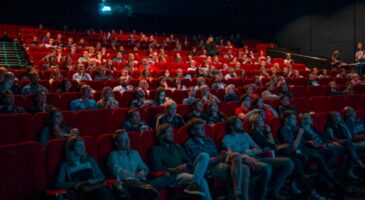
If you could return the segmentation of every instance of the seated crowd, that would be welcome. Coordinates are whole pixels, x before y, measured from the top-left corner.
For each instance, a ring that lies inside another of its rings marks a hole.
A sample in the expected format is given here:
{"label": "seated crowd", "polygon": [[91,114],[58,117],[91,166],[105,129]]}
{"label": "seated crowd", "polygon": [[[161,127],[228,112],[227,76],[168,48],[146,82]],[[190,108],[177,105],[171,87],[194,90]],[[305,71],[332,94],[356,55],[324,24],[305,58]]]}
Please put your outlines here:
{"label": "seated crowd", "polygon": [[[46,148],[50,140],[57,138],[67,138],[65,149],[65,159],[60,166],[55,187],[61,189],[67,189],[69,194],[78,199],[123,199],[127,192],[132,199],[159,199],[160,191],[165,189],[182,188],[185,193],[202,199],[211,200],[216,194],[211,185],[213,178],[227,184],[229,191],[227,195],[232,199],[283,199],[289,195],[299,195],[306,199],[321,200],[341,194],[345,195],[354,194],[352,187],[344,183],[358,183],[365,179],[361,174],[365,167],[361,156],[365,149],[365,123],[356,113],[356,108],[346,106],[341,113],[335,111],[329,112],[323,133],[314,127],[313,112],[301,113],[290,101],[296,95],[290,91],[292,78],[305,79],[307,86],[320,86],[323,79],[328,79],[329,96],[354,94],[353,86],[361,84],[361,77],[354,71],[342,70],[332,78],[327,69],[320,72],[316,67],[302,74],[294,68],[290,53],[283,61],[284,68],[275,62],[271,67],[271,59],[261,50],[257,58],[246,46],[234,55],[232,43],[222,43],[221,48],[229,49],[222,55],[226,59],[230,59],[229,65],[221,63],[218,48],[212,48],[212,37],[204,44],[200,46],[202,52],[193,49],[186,61],[178,52],[174,57],[174,63],[184,62],[188,65],[187,69],[165,70],[157,79],[151,75],[157,71],[154,65],[167,59],[163,46],[153,39],[142,38],[152,44],[148,48],[148,55],[139,60],[134,57],[139,54],[137,46],[133,47],[135,53],[127,53],[122,45],[112,47],[119,50],[111,60],[106,59],[109,54],[104,46],[89,46],[77,60],[77,65],[73,65],[72,57],[62,56],[62,48],[69,48],[72,53],[76,47],[85,49],[86,45],[82,42],[75,44],[70,40],[68,44],[55,44],[48,33],[41,45],[55,47],[44,59],[44,65],[39,68],[30,66],[22,77],[16,77],[12,70],[0,69],[0,92],[2,96],[0,114],[12,114],[28,112],[34,115],[41,112],[48,112],[46,122],[39,135],[39,143]],[[40,81],[41,69],[54,71],[47,81],[52,85],[58,81],[58,87],[51,90],[59,97],[65,94],[79,91],[80,96],[70,102],[67,109],[76,112],[84,110],[104,109],[112,111],[119,109],[126,105],[129,109],[126,118],[112,136],[114,150],[108,156],[105,170],[100,168],[98,162],[87,152],[85,143],[77,127],[72,127],[63,120],[62,110],[53,105],[48,104],[47,95],[51,93]],[[149,152],[148,163],[131,144],[130,133],[154,131],[156,143]],[[117,84],[105,86],[100,90],[93,89],[89,81],[98,80],[105,83],[115,79],[114,75],[116,71],[113,63],[127,63],[117,75]],[[225,129],[218,143],[207,134],[206,127],[214,127],[219,123],[224,123]],[[141,116],[140,109],[150,107],[163,107],[163,113],[159,113],[147,122]],[[220,102],[239,102],[239,106],[233,110],[234,115],[228,117],[220,108]],[[15,104],[15,95],[31,96],[32,105],[28,108],[23,108]],[[247,75],[241,64],[258,64],[258,74],[251,77]],[[192,111],[183,116],[177,113],[178,101],[191,106]],[[182,144],[176,140],[177,132],[184,128],[187,130],[187,139]],[[186,95],[181,99],[175,99],[169,95],[171,91],[185,91]],[[175,44],[176,51],[182,47],[172,34],[165,45]],[[339,89],[335,78],[349,78],[344,88]],[[112,189],[105,184],[106,177],[118,180]],[[252,81],[245,85],[233,84],[232,80],[248,80]],[[63,76],[60,70],[74,72],[69,79]],[[271,121],[281,119],[281,127],[272,127]],[[132,84],[134,73],[138,72],[138,84]],[[131,94],[131,100],[126,104],[120,100]],[[200,57],[204,60],[201,65],[196,63],[193,57]],[[28,47],[40,45],[36,38]],[[278,107],[266,102],[279,101]],[[243,87],[244,92],[238,94],[238,87]],[[29,82],[22,87],[18,84],[23,81]],[[57,58],[65,61],[57,63]],[[308,179],[306,175],[311,175],[313,179]],[[216,91],[223,91],[222,96]]]}

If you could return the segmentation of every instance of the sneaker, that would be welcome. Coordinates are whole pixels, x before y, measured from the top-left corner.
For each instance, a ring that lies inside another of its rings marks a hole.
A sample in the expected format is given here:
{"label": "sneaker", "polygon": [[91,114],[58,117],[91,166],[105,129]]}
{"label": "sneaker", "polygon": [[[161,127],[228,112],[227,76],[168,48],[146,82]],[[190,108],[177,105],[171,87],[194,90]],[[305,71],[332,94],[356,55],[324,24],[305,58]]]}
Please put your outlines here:
{"label": "sneaker", "polygon": [[184,189],[184,192],[189,194],[194,195],[205,196],[205,195],[201,190],[201,188],[195,183],[193,183],[189,185]]}

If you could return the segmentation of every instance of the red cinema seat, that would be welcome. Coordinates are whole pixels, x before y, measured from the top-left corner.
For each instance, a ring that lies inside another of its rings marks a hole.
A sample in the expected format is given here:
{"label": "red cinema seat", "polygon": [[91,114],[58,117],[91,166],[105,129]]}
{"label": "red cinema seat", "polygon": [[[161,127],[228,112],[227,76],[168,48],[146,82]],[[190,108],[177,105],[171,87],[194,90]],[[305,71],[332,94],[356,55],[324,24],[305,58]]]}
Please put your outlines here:
{"label": "red cinema seat", "polygon": [[147,165],[151,164],[150,163],[150,154],[151,150],[157,143],[156,133],[155,130],[150,130],[152,131],[147,131],[142,133],[140,140],[138,142],[140,146],[138,149],[139,152],[142,158]]}
{"label": "red cinema seat", "polygon": [[[114,130],[119,129],[121,128],[123,124],[126,120],[127,119],[128,111],[131,109],[129,108],[119,108],[121,109],[117,109],[113,111],[113,124]],[[140,114],[141,116],[141,113]]]}
{"label": "red cinema seat", "polygon": [[268,124],[270,125],[274,139],[277,140],[278,138],[279,130],[281,127],[282,126],[282,122],[280,118],[273,118],[273,120],[272,118]]}
{"label": "red cinema seat", "polygon": [[304,113],[312,111],[311,110],[308,98],[306,97],[296,97],[292,98],[291,102],[295,107],[296,105],[296,107],[300,113]]}
{"label": "red cinema seat", "polygon": [[0,182],[2,183],[0,189],[0,199],[18,200],[33,199],[43,199],[47,186],[47,178],[45,173],[44,156],[42,148],[38,142],[27,142],[25,143],[6,145],[0,145],[0,160],[3,162],[0,166]]}
{"label": "red cinema seat", "polygon": [[356,94],[365,94],[365,84],[359,84],[354,86],[354,90]]}
{"label": "red cinema seat", "polygon": [[41,112],[34,114],[32,120],[33,126],[33,130],[36,140],[39,140],[39,137],[43,127],[46,126],[47,122],[46,120],[47,118],[48,113],[46,112]]}
{"label": "red cinema seat", "polygon": [[289,88],[290,92],[292,92],[295,98],[296,97],[302,97],[307,95],[307,91],[306,86],[301,85],[297,85]]}
{"label": "red cinema seat", "polygon": [[[50,189],[54,188],[59,168],[60,164],[64,161],[65,161],[65,145],[67,141],[67,139],[53,139],[51,140],[50,140],[46,148],[46,172],[48,179],[48,186]],[[86,152],[91,156],[97,160],[97,148],[95,139],[92,137],[83,137],[86,147]]]}
{"label": "red cinema seat", "polygon": [[227,134],[227,130],[226,125],[224,122],[219,122],[215,124],[214,129],[214,136],[215,136],[214,140],[216,145],[219,151],[220,150],[222,149],[222,140],[225,134]]}
{"label": "red cinema seat", "polygon": [[329,102],[327,96],[320,96],[316,97],[311,97],[309,101],[310,101],[310,104],[313,111],[318,112],[328,112],[332,110],[332,107]]}
{"label": "red cinema seat", "polygon": [[59,109],[64,110],[68,110],[70,106],[72,100],[77,99],[81,97],[81,93],[79,92],[66,92],[68,93],[63,93],[60,98],[59,103],[60,101],[59,105]]}
{"label": "red cinema seat", "polygon": [[184,144],[189,138],[189,134],[188,130],[186,126],[181,126],[183,127],[180,127],[177,131],[174,136],[176,143],[181,144],[179,145],[184,145]]}
{"label": "red cinema seat", "polygon": [[91,81],[81,81],[84,82],[87,84],[93,89],[97,91],[102,91],[105,86],[103,81],[93,80],[89,80]]}
{"label": "red cinema seat", "polygon": [[32,116],[30,114],[24,113],[20,113],[22,114],[4,114],[0,115],[0,125],[1,129],[0,138],[0,144],[7,144],[16,143],[35,140],[34,134],[33,131]]}
{"label": "red cinema seat", "polygon": [[313,117],[312,115],[313,119],[313,125],[315,129],[319,132],[324,132],[325,130],[325,126],[328,116],[328,112],[318,112],[320,113],[316,113]]}
{"label": "red cinema seat", "polygon": [[346,96],[344,95],[337,95],[335,96],[330,96],[329,95],[327,104],[329,104],[332,109],[330,110],[342,111],[344,107],[348,106],[347,105],[346,100]]}
{"label": "red cinema seat", "polygon": [[118,92],[114,92],[114,94],[120,105],[120,107],[129,107],[130,104],[133,99],[133,91],[124,91],[121,95],[115,94],[117,93],[121,94]]}
{"label": "red cinema seat", "polygon": [[113,128],[113,124],[112,113],[108,110],[81,110],[76,113],[76,127],[80,130],[80,134],[83,136],[94,136],[96,137],[104,133],[111,133],[114,131]]}
{"label": "red cinema seat", "polygon": [[358,94],[356,95],[348,95],[346,98],[346,105],[353,107],[355,109],[360,109],[364,108],[364,103],[363,99],[364,100],[362,95],[358,95]]}
{"label": "red cinema seat", "polygon": [[294,78],[288,81],[290,82],[290,83],[297,86],[302,86],[306,85],[307,81],[307,79],[305,78]]}
{"label": "red cinema seat", "polygon": [[24,95],[14,95],[14,101],[15,105],[22,107],[25,109],[25,100],[23,96]]}
{"label": "red cinema seat", "polygon": [[186,104],[180,104],[178,105],[177,106],[177,114],[179,114],[184,118],[190,113],[193,111],[192,105]]}
{"label": "red cinema seat", "polygon": [[50,93],[48,94],[47,95],[47,104],[50,105],[57,107],[59,107],[60,100],[59,96],[55,93]]}
{"label": "red cinema seat", "polygon": [[188,97],[188,92],[185,90],[174,90],[172,95],[171,98],[178,104],[179,104],[183,103],[183,99],[187,97]]}
{"label": "red cinema seat", "polygon": [[235,115],[235,109],[239,107],[241,105],[239,101],[233,101],[229,102],[225,102],[227,103],[223,102],[219,103],[219,110],[224,113],[227,117],[234,115]]}
{"label": "red cinema seat", "polygon": [[328,95],[328,91],[327,93],[324,89],[324,87],[320,86],[307,86],[307,95],[311,97],[314,96],[324,96]]}
{"label": "red cinema seat", "polygon": [[63,116],[63,120],[65,124],[66,123],[69,126],[75,128],[76,128],[76,117],[74,112],[72,111],[61,111]]}
{"label": "red cinema seat", "polygon": [[164,113],[164,107],[162,106],[149,106],[151,107],[146,107],[143,113],[144,113],[143,117],[140,117],[144,119],[146,123],[151,125],[151,127],[154,127],[158,116],[163,113]]}

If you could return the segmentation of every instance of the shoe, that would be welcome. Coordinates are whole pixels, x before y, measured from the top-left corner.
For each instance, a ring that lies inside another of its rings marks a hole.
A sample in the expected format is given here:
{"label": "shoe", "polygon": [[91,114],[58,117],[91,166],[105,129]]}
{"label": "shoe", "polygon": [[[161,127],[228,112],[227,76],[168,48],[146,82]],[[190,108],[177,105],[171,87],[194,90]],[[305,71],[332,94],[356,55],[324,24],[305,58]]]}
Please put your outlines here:
{"label": "shoe", "polygon": [[189,194],[194,195],[205,196],[205,195],[201,190],[201,188],[195,183],[191,183],[193,184],[189,184],[184,190],[184,192]]}

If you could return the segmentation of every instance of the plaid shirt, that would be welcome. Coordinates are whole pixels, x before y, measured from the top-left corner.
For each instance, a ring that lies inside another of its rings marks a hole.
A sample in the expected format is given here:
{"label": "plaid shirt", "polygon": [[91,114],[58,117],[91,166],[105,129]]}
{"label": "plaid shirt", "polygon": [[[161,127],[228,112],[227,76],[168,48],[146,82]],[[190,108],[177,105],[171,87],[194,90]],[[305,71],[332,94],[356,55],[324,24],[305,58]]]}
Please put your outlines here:
{"label": "plaid shirt", "polygon": [[195,160],[198,155],[202,153],[206,153],[210,155],[212,157],[214,157],[218,155],[218,151],[213,141],[210,137],[205,137],[201,140],[190,138],[185,144],[185,148],[188,155],[192,160]]}

